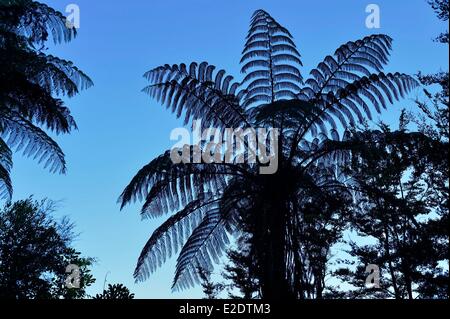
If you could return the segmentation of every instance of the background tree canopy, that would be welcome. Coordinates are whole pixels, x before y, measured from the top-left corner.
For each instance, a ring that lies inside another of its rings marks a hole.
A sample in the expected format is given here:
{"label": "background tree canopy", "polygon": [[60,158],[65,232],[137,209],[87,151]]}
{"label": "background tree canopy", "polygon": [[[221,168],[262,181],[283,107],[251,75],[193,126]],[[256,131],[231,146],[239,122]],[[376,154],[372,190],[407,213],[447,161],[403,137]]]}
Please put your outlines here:
{"label": "background tree canopy", "polygon": [[130,293],[129,289],[121,284],[115,284],[113,285],[109,284],[107,289],[104,290],[102,294],[98,294],[93,298],[100,300],[100,299],[119,300],[125,300],[134,299],[134,294]]}
{"label": "background tree canopy", "polygon": [[[71,299],[88,297],[86,290],[95,280],[89,271],[95,259],[82,257],[80,253],[70,246],[74,236],[73,231],[73,226],[68,219],[64,218],[60,221],[55,220],[53,216],[54,206],[52,202],[46,200],[41,202],[28,199],[6,205],[0,212],[0,298],[17,299]],[[66,281],[69,275],[66,271],[67,266],[72,264],[78,266],[80,271],[80,288],[67,288]]]}

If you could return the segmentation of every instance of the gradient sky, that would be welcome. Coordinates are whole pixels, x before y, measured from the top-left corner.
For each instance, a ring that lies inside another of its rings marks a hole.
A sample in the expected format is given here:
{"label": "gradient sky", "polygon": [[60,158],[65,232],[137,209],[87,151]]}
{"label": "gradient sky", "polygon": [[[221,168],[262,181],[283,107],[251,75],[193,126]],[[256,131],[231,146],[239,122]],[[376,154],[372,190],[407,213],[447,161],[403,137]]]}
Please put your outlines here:
{"label": "gradient sky", "polygon": [[[94,87],[67,101],[79,126],[79,130],[70,135],[56,137],[65,152],[68,165],[67,176],[51,175],[35,162],[15,154],[12,177],[14,185],[14,200],[23,199],[33,194],[36,199],[47,198],[60,201],[57,217],[67,215],[73,220],[80,235],[75,244],[84,255],[95,257],[99,260],[92,270],[97,281],[88,292],[92,294],[101,292],[106,274],[108,283],[124,283],[139,298],[169,298],[202,297],[198,288],[176,293],[170,291],[175,265],[173,259],[144,283],[135,284],[132,275],[137,258],[145,242],[162,220],[139,220],[139,204],[128,207],[121,212],[116,202],[122,190],[141,167],[174,144],[169,139],[170,131],[183,123],[140,91],[147,84],[142,74],[157,65],[206,60],[241,79],[239,68],[240,55],[252,13],[259,8],[267,11],[293,34],[305,65],[302,71],[304,76],[326,56],[343,43],[361,38],[372,33],[386,33],[395,39],[390,65],[385,70],[414,74],[419,70],[431,73],[448,67],[448,47],[431,42],[447,26],[437,19],[425,0],[395,0],[375,1],[349,0],[336,1],[270,0],[224,0],[220,1],[202,0],[183,1],[179,0],[152,1],[144,0],[115,1],[97,0],[49,0],[42,1],[63,12],[67,4],[76,3],[81,9],[81,23],[78,37],[73,42],[48,49],[50,53],[73,61],[94,80]],[[367,29],[365,7],[371,3],[377,3],[381,9],[381,29]],[[410,109],[414,106],[411,100],[405,100],[377,117],[387,121],[395,119],[401,106]]]}

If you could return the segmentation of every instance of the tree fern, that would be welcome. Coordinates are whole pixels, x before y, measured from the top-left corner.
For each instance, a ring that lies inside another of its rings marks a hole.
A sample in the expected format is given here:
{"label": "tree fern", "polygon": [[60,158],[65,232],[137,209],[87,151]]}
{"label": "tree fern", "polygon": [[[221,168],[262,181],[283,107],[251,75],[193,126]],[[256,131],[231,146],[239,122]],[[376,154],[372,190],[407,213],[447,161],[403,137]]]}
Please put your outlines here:
{"label": "tree fern", "polygon": [[76,35],[76,29],[66,27],[66,19],[63,14],[42,3],[29,0],[10,0],[0,3],[0,79],[2,83],[0,90],[0,142],[6,146],[0,147],[2,161],[0,165],[0,194],[7,198],[11,197],[12,189],[9,174],[11,166],[7,164],[11,149],[17,152],[21,151],[25,156],[34,158],[52,172],[65,173],[66,165],[63,152],[58,145],[44,130],[48,130],[57,134],[62,133],[69,133],[77,127],[69,109],[59,97],[66,96],[71,97],[77,94],[81,90],[93,86],[90,78],[69,61],[44,53],[44,45],[50,35],[56,43],[71,41]]}
{"label": "tree fern", "polygon": [[[274,175],[259,175],[258,164],[238,163],[209,164],[201,163],[173,164],[169,150],[142,168],[125,189],[119,199],[122,208],[127,204],[136,200],[144,202],[141,212],[144,217],[156,217],[166,214],[171,215],[152,235],[142,251],[134,275],[138,281],[145,280],[172,255],[178,253],[173,289],[181,289],[193,286],[198,280],[198,267],[210,271],[226,246],[229,235],[235,234],[236,230],[250,232],[251,252],[256,261],[264,295],[280,297],[285,296],[308,297],[311,284],[320,279],[314,264],[320,254],[303,246],[305,242],[311,241],[317,232],[324,231],[332,224],[336,226],[334,239],[342,227],[342,215],[353,193],[341,167],[351,159],[351,151],[346,145],[350,138],[349,129],[403,97],[418,85],[411,76],[399,73],[386,73],[384,69],[390,54],[392,39],[385,35],[370,35],[360,40],[347,42],[317,65],[304,84],[300,70],[301,60],[291,34],[264,10],[257,10],[252,17],[241,60],[242,81],[234,82],[233,77],[205,62],[173,65],[163,65],[144,74],[150,84],[143,91],[170,109],[178,117],[184,117],[184,123],[189,124],[196,119],[201,119],[204,127],[235,128],[277,127],[280,131],[279,169]],[[323,215],[309,221],[311,211],[317,208],[316,202],[323,206]],[[326,242],[322,248],[327,250],[332,243]]]}

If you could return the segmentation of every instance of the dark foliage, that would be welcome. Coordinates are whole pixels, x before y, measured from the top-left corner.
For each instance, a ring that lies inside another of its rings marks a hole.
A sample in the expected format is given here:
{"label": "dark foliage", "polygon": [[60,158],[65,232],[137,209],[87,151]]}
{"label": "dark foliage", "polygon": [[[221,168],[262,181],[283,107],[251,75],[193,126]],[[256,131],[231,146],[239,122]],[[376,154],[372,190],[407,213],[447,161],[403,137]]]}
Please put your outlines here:
{"label": "dark foliage", "polygon": [[[449,17],[449,12],[450,8],[448,0],[430,0],[428,1],[436,13],[439,19],[443,21],[448,21]],[[445,43],[449,43],[449,37],[448,30],[439,35],[436,39],[437,42]]]}
{"label": "dark foliage", "polygon": [[218,299],[220,293],[223,291],[224,287],[221,283],[216,283],[212,281],[211,276],[211,272],[203,269],[202,268],[198,268],[198,272],[201,284],[202,289],[205,296],[205,299]]}
{"label": "dark foliage", "polygon": [[109,284],[107,289],[102,292],[104,293],[100,294],[98,294],[92,299],[100,299],[119,300],[129,300],[134,299],[134,294],[130,292],[128,288],[121,284],[115,284],[113,285]]}
{"label": "dark foliage", "polygon": [[[83,257],[76,250],[71,247],[73,225],[66,218],[59,222],[53,219],[51,215],[53,209],[51,203],[47,201],[39,203],[30,199],[8,204],[0,211],[0,298],[7,299],[75,299],[87,297],[85,289],[95,281],[90,273],[90,267],[95,260]],[[66,267],[72,264],[80,267],[80,288],[67,288],[65,283],[67,278]]]}
{"label": "dark foliage", "polygon": [[[367,131],[355,134],[349,143],[352,148],[352,163],[348,168],[348,174],[354,181],[354,187],[359,191],[351,221],[351,226],[358,235],[375,240],[375,243],[362,245],[351,241],[349,254],[357,259],[356,268],[352,271],[340,268],[336,273],[348,283],[353,283],[359,290],[351,290],[346,294],[350,297],[358,297],[367,296],[403,298],[445,297],[448,286],[448,273],[439,262],[448,264],[448,213],[438,208],[443,204],[439,199],[441,185],[434,183],[433,172],[447,165],[448,144],[443,145],[420,133],[409,133],[404,129],[392,132],[384,125],[381,131]],[[370,264],[379,266],[382,276],[381,290],[365,289],[365,267]]]}
{"label": "dark foliage", "polygon": [[[256,265],[255,264],[255,258],[252,257],[250,249],[250,239],[248,234],[242,234],[239,237],[236,248],[227,251],[227,258],[229,262],[225,265],[223,275],[224,279],[230,283],[227,286],[229,298],[234,299],[247,299],[245,300],[260,298],[261,293],[258,279],[255,274]],[[239,291],[239,295],[235,294]]]}
{"label": "dark foliage", "polygon": [[0,88],[0,196],[10,198],[12,191],[12,186],[9,174],[12,167],[12,151],[22,152],[24,156],[33,158],[42,164],[52,172],[64,173],[66,169],[66,164],[63,152],[58,145],[45,131],[49,131],[58,134],[64,134],[69,133],[76,128],[76,124],[68,108],[59,97],[66,96],[72,97],[82,89],[90,87],[92,83],[88,76],[70,62],[46,53],[45,43],[51,38],[57,43],[71,41],[76,35],[76,29],[66,27],[66,18],[59,12],[40,2],[28,0],[10,0],[0,2],[0,80],[2,84]]}

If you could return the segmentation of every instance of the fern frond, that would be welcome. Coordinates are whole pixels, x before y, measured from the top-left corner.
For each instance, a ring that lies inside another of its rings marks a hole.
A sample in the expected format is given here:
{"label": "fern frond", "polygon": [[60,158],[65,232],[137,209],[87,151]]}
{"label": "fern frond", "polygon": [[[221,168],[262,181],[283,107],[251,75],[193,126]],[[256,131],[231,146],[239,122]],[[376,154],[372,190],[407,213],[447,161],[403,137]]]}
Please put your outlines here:
{"label": "fern frond", "polygon": [[382,72],[383,66],[388,62],[389,52],[391,48],[392,39],[385,35],[377,34],[368,36],[360,40],[348,42],[337,49],[333,57],[329,55],[319,64],[317,68],[311,71],[312,77],[306,82],[312,90],[313,96],[307,91],[302,91],[311,99],[330,92],[336,92],[339,88],[343,88],[351,83],[350,81],[355,81],[359,79],[363,76],[369,76],[372,70],[376,72]]}
{"label": "fern frond", "polygon": [[55,66],[65,74],[69,77],[76,86],[78,90],[84,90],[89,88],[93,86],[93,83],[89,76],[73,64],[73,62],[59,58],[55,56],[50,55],[46,55],[45,57],[47,61]]}
{"label": "fern frond", "polygon": [[47,34],[50,33],[55,43],[68,42],[77,36],[76,28],[68,28],[66,25],[66,17],[60,12],[43,3],[35,1],[17,1],[15,2],[24,7],[25,11],[22,18],[24,20],[22,31],[24,35],[30,38],[38,43],[47,40]]}
{"label": "fern frond", "polygon": [[10,176],[10,172],[13,164],[12,161],[12,153],[10,149],[1,137],[0,139],[0,199],[5,199],[9,200],[12,195],[12,184]]}
{"label": "fern frond", "polygon": [[181,246],[185,243],[187,239],[194,229],[199,225],[203,218],[205,211],[203,208],[214,202],[206,196],[201,196],[189,203],[180,211],[176,213],[168,219],[159,227],[155,230],[143,249],[138,260],[134,275],[136,281],[140,282],[145,280],[163,263],[174,254],[176,254]]}
{"label": "fern frond", "polygon": [[198,267],[209,270],[213,269],[213,263],[219,263],[219,259],[229,242],[227,231],[227,227],[230,217],[226,215],[222,214],[220,210],[216,208],[211,208],[205,215],[201,223],[196,228],[183,247],[178,257],[175,275],[172,289],[176,290],[185,289],[193,286],[200,281],[197,272]]}
{"label": "fern frond", "polygon": [[17,113],[9,111],[8,113],[0,112],[0,135],[5,139],[7,144],[17,152],[22,151],[23,155],[28,157],[32,157],[40,163],[44,163],[44,168],[48,168],[50,172],[54,172],[65,173],[66,169],[66,164],[64,154],[56,142],[49,137],[45,132]]}
{"label": "fern frond", "polygon": [[[371,104],[377,113],[381,113],[381,109],[386,109],[388,105],[393,103],[418,86],[419,84],[415,79],[408,75],[399,73],[390,73],[386,74],[382,73],[377,74],[373,74],[369,77],[364,76],[359,79],[348,84],[345,87],[336,89],[336,94],[329,92],[315,103],[323,108],[323,114],[319,117],[325,121],[330,121],[330,116],[337,118],[343,127],[347,128],[349,123],[356,124],[355,115],[361,124],[364,119],[362,112],[369,118],[372,118],[370,107]],[[336,86],[341,87],[337,83]]]}
{"label": "fern frond", "polygon": [[169,66],[171,65],[167,65],[156,68],[146,73],[145,76],[151,84],[143,90],[151,96],[172,109],[172,110],[179,118],[184,112],[185,118],[185,124],[194,119],[202,118],[204,126],[227,127],[240,127],[248,124],[246,120],[245,115],[239,103],[240,99],[239,94],[235,94],[238,84],[232,81],[233,77],[229,76],[224,77],[225,72],[222,70],[216,73],[216,77],[213,79],[214,67],[204,62],[199,65],[195,62],[190,64],[189,71],[184,64]]}
{"label": "fern frond", "polygon": [[45,126],[48,129],[57,134],[62,133],[68,133],[77,127],[76,123],[71,114],[69,109],[65,106],[63,101],[52,97],[50,93],[37,84],[29,81],[20,73],[9,74],[10,81],[4,84],[0,93],[0,101],[2,106],[20,114],[25,118],[36,124]]}
{"label": "fern frond", "polygon": [[171,212],[186,204],[198,195],[206,192],[217,193],[226,185],[227,177],[240,174],[241,168],[236,165],[193,163],[186,163],[174,164],[170,157],[171,150],[161,155],[142,168],[136,175],[125,189],[119,198],[121,205],[121,209],[129,203],[138,200],[145,200],[141,213],[143,217],[157,217]]}
{"label": "fern frond", "polygon": [[[249,33],[243,51],[241,72],[247,74],[242,83],[244,88],[246,86],[254,86],[255,81],[261,82],[260,89],[264,89],[264,93],[247,90],[244,95],[244,99],[243,106],[247,107],[253,104],[258,105],[276,101],[288,96],[295,96],[299,91],[298,87],[302,84],[302,77],[298,67],[301,66],[300,55],[293,41],[291,34],[266,12],[262,10],[258,10],[254,14],[251,21]],[[291,82],[291,86],[286,86],[281,90],[279,84],[280,80],[286,82]],[[289,75],[280,79],[279,74],[284,74]],[[283,90],[288,92],[280,92]]]}

